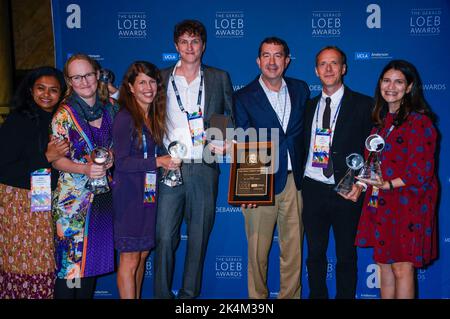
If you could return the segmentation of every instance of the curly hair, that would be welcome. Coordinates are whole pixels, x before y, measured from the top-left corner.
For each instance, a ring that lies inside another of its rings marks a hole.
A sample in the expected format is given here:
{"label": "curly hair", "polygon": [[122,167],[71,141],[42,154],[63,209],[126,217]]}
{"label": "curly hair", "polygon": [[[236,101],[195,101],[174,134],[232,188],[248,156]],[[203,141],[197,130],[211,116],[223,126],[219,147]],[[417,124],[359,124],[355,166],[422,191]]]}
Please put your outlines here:
{"label": "curly hair", "polygon": [[196,20],[184,20],[175,25],[174,32],[174,42],[177,43],[179,38],[184,34],[186,33],[191,36],[199,36],[201,39],[203,44],[206,44],[207,36],[206,28],[205,27],[200,21]]}

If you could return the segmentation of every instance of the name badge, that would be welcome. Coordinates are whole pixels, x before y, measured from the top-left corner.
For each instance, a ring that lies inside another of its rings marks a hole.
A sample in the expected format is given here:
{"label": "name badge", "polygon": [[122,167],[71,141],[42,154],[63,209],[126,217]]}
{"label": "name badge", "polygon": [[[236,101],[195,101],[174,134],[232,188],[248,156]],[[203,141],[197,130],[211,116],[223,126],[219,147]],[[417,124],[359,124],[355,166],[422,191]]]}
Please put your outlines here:
{"label": "name badge", "polygon": [[46,168],[44,169],[39,169],[31,173],[31,212],[40,212],[47,211],[51,210],[51,168]]}
{"label": "name badge", "polygon": [[317,128],[316,131],[314,142],[313,152],[312,167],[325,168],[328,166],[329,158],[330,154],[331,134],[331,129],[325,129]]}
{"label": "name badge", "polygon": [[187,115],[188,119],[189,128],[190,130],[193,148],[192,151],[192,155],[197,158],[202,155],[205,138],[204,126],[202,114],[200,111],[195,113]]}
{"label": "name badge", "polygon": [[146,172],[145,176],[144,191],[144,197],[143,201],[144,205],[148,205],[153,204],[156,202],[156,183],[157,179],[155,170],[150,172]]}
{"label": "name badge", "polygon": [[379,190],[377,187],[373,187],[372,189],[372,193],[369,199],[368,205],[371,210],[373,210],[377,209],[378,205]]}

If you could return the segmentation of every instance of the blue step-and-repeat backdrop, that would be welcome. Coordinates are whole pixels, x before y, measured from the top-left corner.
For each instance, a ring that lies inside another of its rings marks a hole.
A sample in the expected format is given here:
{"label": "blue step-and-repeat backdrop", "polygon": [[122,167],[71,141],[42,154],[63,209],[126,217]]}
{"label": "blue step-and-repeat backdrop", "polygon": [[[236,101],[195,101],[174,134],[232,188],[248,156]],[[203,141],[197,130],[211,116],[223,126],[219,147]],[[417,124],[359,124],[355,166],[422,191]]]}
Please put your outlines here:
{"label": "blue step-and-repeat backdrop", "polygon": [[[419,298],[450,298],[450,166],[447,162],[450,155],[450,125],[449,102],[450,2],[446,0],[410,0],[406,1],[378,0],[369,1],[361,0],[334,1],[330,0],[303,1],[293,0],[271,1],[214,0],[167,1],[125,0],[53,0],[52,4],[57,66],[62,68],[67,57],[76,52],[86,53],[98,60],[103,67],[115,71],[117,86],[128,65],[135,60],[148,60],[162,68],[174,64],[178,57],[173,42],[173,28],[176,23],[187,18],[199,19],[205,24],[208,34],[207,47],[203,61],[207,64],[226,70],[230,73],[235,91],[259,75],[255,61],[260,41],[266,36],[275,35],[285,39],[291,48],[292,60],[287,75],[305,80],[309,85],[313,96],[320,93],[321,85],[314,71],[315,53],[326,45],[338,45],[348,54],[348,72],[345,83],[354,90],[373,96],[377,77],[389,59],[407,59],[416,65],[421,75],[427,100],[439,117],[438,127],[441,133],[439,177],[442,189],[439,210],[439,259],[427,268],[417,271]],[[247,298],[247,247],[243,217],[239,208],[227,205],[227,192],[229,172],[229,164],[222,164],[215,224],[210,240],[205,263],[201,298]],[[379,298],[379,279],[377,266],[372,262],[372,249],[359,249],[357,298]],[[276,234],[270,255],[268,282],[271,297],[276,297],[279,289],[279,249]],[[118,298],[115,273],[98,279],[96,298]],[[186,233],[183,225],[176,263],[173,290],[179,290],[186,243]],[[151,298],[153,294],[153,254],[147,262],[143,292],[143,298]],[[335,259],[334,244],[331,238],[329,249],[328,283],[331,297],[335,290]],[[307,270],[304,264],[302,276],[302,297],[308,296]],[[304,258],[308,253],[305,245]]]}

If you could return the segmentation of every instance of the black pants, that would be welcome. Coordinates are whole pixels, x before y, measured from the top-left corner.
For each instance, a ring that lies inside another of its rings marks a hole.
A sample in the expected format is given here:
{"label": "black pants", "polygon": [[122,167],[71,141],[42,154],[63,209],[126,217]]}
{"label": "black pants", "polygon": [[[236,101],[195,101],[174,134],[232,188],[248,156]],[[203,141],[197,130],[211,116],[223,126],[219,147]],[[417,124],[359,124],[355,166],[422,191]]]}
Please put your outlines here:
{"label": "black pants", "polygon": [[357,278],[357,255],[354,243],[358,223],[360,215],[363,195],[357,203],[344,199],[333,190],[334,185],[328,185],[305,177],[302,190],[304,203],[302,216],[308,247],[307,267],[308,271],[308,280],[310,292],[309,298],[316,299],[328,299],[328,291],[326,283],[328,262],[326,254],[328,246],[330,226],[332,227],[335,241],[335,248],[337,260],[336,269],[336,299],[351,299],[355,298]]}
{"label": "black pants", "polygon": [[89,277],[87,278],[83,278],[78,281],[76,279],[72,280],[60,279],[56,279],[54,295],[54,299],[92,299],[94,294],[96,283],[96,277]]}

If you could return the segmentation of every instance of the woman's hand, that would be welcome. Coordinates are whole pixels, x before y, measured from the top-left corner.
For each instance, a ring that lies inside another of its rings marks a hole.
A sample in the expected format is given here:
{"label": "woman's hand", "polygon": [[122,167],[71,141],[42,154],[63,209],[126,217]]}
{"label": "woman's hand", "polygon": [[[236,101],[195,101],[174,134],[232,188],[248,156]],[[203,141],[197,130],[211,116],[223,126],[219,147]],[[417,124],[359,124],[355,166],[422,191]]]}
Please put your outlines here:
{"label": "woman's hand", "polygon": [[[356,176],[355,178],[368,185],[370,185],[376,187],[380,189],[385,189],[381,187],[384,185],[388,183],[384,181],[383,180],[380,176],[376,176],[376,180],[360,178],[361,177]],[[389,189],[389,184],[388,187]]]}
{"label": "woman's hand", "polygon": [[180,167],[182,161],[180,160],[182,159],[173,158],[169,155],[163,155],[165,156],[160,156],[156,158],[156,161],[157,167],[162,167],[167,170],[174,170]]}
{"label": "woman's hand", "polygon": [[102,165],[98,165],[94,163],[91,161],[84,165],[84,174],[88,176],[89,178],[93,178],[95,179],[104,177],[106,174],[106,166]]}
{"label": "woman's hand", "polygon": [[[355,178],[365,183],[374,187],[376,187],[383,190],[390,190],[390,186],[389,181],[385,181],[381,178],[378,177],[377,180],[373,180],[363,179],[356,176]],[[394,187],[400,187],[405,186],[405,185],[401,179],[398,178],[390,181],[394,183],[393,186]],[[395,180],[399,180],[398,182]]]}
{"label": "woman's hand", "polygon": [[65,139],[59,139],[52,135],[48,144],[47,149],[45,155],[49,163],[53,162],[58,159],[64,157],[69,151],[69,144],[67,140]]}

